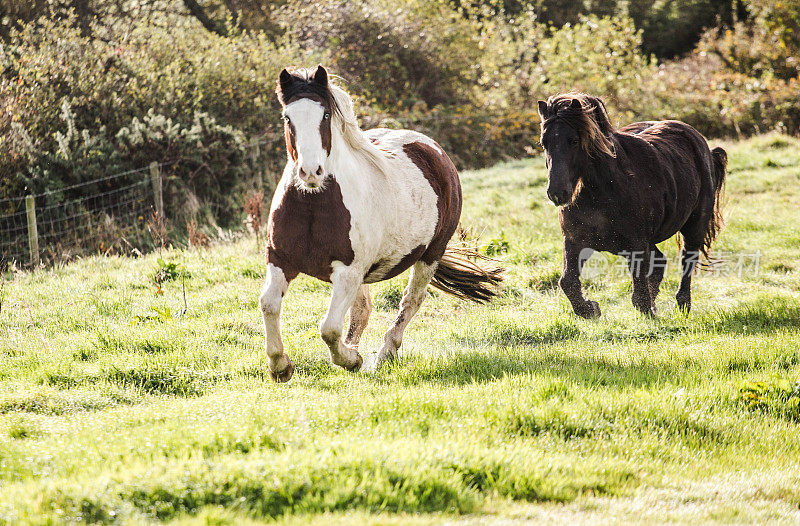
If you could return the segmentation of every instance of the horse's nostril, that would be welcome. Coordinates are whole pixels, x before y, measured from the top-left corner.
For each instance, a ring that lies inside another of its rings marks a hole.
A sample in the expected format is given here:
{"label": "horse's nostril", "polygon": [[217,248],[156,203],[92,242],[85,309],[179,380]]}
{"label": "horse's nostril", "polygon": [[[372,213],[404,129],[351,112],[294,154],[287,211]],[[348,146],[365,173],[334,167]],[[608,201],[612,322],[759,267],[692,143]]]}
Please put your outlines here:
{"label": "horse's nostril", "polygon": [[320,165],[316,171],[316,174],[320,176],[323,175],[323,169]]}

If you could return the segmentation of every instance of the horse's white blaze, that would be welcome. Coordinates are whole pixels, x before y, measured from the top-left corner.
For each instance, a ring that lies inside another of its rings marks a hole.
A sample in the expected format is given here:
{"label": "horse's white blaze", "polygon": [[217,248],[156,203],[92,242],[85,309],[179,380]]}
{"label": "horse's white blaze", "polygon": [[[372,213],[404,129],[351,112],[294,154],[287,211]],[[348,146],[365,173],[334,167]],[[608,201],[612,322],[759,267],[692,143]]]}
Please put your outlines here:
{"label": "horse's white blaze", "polygon": [[[325,110],[321,103],[306,98],[302,98],[286,106],[283,114],[290,119],[295,131],[295,145],[298,156],[297,163],[298,167],[305,173],[304,182],[315,185],[320,183],[327,173],[326,164],[328,155],[323,146],[320,128]],[[319,175],[315,172],[321,167],[324,173]]]}

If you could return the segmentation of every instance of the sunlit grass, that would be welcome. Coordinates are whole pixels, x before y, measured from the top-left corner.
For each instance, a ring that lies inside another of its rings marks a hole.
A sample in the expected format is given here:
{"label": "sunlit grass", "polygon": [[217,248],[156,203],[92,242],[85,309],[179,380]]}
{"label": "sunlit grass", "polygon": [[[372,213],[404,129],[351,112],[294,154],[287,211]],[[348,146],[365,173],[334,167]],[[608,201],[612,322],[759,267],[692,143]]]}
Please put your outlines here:
{"label": "sunlit grass", "polygon": [[[463,220],[481,244],[506,238],[508,278],[504,294],[489,306],[470,305],[433,291],[405,335],[400,361],[374,374],[350,374],[332,366],[316,328],[330,297],[330,286],[305,277],[294,281],[283,305],[283,332],[286,348],[298,367],[290,384],[277,386],[269,378],[257,301],[264,272],[263,258],[252,237],[202,250],[170,250],[138,259],[91,258],[47,271],[7,276],[0,322],[0,522],[95,521],[168,521],[236,524],[268,519],[289,523],[433,523],[456,520],[479,523],[494,520],[624,520],[731,521],[798,520],[800,496],[800,242],[800,142],[789,137],[769,136],[727,145],[731,161],[725,212],[728,224],[716,246],[717,254],[758,253],[758,272],[724,275],[701,272],[695,280],[692,314],[686,319],[675,310],[678,267],[670,265],[658,301],[659,319],[644,319],[630,305],[630,282],[608,257],[610,271],[585,281],[587,295],[600,302],[604,316],[595,322],[575,318],[557,285],[561,264],[561,239],[554,208],[544,198],[545,173],[541,159],[517,161],[462,175],[466,199]],[[361,352],[374,352],[393,316],[406,275],[372,287],[375,307]],[[158,257],[184,268],[188,311],[183,312],[182,279],[164,282],[161,296],[154,293]],[[674,239],[661,247],[673,263],[678,253]]]}

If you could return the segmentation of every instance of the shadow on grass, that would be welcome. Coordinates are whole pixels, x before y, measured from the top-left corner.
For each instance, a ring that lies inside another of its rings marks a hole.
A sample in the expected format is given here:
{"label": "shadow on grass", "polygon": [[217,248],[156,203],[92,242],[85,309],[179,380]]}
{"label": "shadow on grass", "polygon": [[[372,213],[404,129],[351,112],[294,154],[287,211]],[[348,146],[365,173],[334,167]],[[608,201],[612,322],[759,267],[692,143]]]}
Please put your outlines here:
{"label": "shadow on grass", "polygon": [[199,371],[186,368],[173,367],[161,369],[155,367],[137,368],[121,368],[113,367],[94,375],[74,375],[47,372],[42,379],[43,384],[63,389],[67,389],[83,386],[100,385],[109,383],[118,387],[133,389],[145,394],[168,395],[187,397],[194,397],[203,395],[216,385],[220,383],[229,381],[232,377],[231,373],[212,371]]}
{"label": "shadow on grass", "polygon": [[406,385],[433,383],[456,385],[489,382],[509,376],[537,373],[550,376],[558,376],[570,382],[590,386],[634,386],[638,387],[675,382],[688,375],[696,375],[697,365],[692,360],[674,360],[668,363],[647,362],[624,364],[612,359],[590,356],[532,355],[517,351],[492,354],[470,351],[435,359],[414,368],[406,369],[402,361],[386,373],[385,380],[389,383],[397,382]]}
{"label": "shadow on grass", "polygon": [[751,303],[742,304],[730,310],[720,310],[704,314],[701,316],[699,325],[707,330],[722,334],[732,333],[737,334],[771,334],[789,328],[800,329],[800,301],[782,297],[773,297],[761,296]]}
{"label": "shadow on grass", "polygon": [[543,345],[579,338],[581,332],[573,320],[563,319],[558,319],[543,327],[531,327],[515,324],[505,321],[498,323],[488,323],[479,334],[456,334],[451,335],[456,343],[462,346],[474,348],[490,345],[501,347],[509,347]]}

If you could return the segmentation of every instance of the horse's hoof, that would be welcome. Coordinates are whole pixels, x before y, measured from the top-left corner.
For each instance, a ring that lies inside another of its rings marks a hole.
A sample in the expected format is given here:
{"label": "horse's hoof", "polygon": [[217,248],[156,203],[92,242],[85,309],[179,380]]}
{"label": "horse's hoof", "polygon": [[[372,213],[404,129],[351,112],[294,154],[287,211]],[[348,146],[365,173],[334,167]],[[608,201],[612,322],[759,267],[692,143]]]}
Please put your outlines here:
{"label": "horse's hoof", "polygon": [[287,357],[288,364],[286,368],[282,371],[276,372],[270,370],[270,376],[275,382],[282,383],[288,382],[292,378],[295,367],[294,363]]}
{"label": "horse's hoof", "polygon": [[691,309],[691,302],[690,298],[685,298],[677,297],[677,306],[680,312],[685,315],[688,315]]}
{"label": "horse's hoof", "polygon": [[579,311],[576,310],[576,314],[584,318],[589,319],[593,319],[601,317],[601,312],[598,302],[590,300],[586,302],[584,308]]}
{"label": "horse's hoof", "polygon": [[350,372],[356,372],[360,371],[363,364],[363,359],[360,354],[356,353],[357,360],[356,361],[353,365],[349,367],[345,367],[346,370]]}
{"label": "horse's hoof", "polygon": [[648,318],[653,319],[657,317],[655,309],[651,308],[646,308],[636,307],[637,310],[644,316]]}

